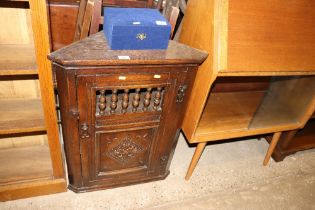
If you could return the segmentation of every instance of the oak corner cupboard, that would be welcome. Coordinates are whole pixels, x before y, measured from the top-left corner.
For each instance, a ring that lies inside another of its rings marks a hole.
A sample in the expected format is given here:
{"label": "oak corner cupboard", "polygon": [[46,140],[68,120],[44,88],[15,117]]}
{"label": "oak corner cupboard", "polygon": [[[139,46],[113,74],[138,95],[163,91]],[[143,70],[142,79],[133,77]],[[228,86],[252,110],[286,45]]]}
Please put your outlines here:
{"label": "oak corner cupboard", "polygon": [[0,2],[0,23],[1,27],[0,36],[0,201],[4,201],[67,191],[61,146],[59,140],[57,118],[53,90],[51,67],[47,55],[50,51],[47,10],[46,0],[9,0]]}
{"label": "oak corner cupboard", "polygon": [[78,192],[82,192],[156,180],[163,179],[169,174],[169,167],[177,142],[183,116],[198,66],[206,58],[207,53],[194,49],[182,44],[171,41],[167,50],[115,50],[109,50],[103,31],[54,52],[50,55],[57,78],[57,86],[60,99],[61,115],[69,178],[69,189]]}
{"label": "oak corner cupboard", "polygon": [[[189,0],[184,19],[180,42],[199,49],[206,50],[209,54],[208,58],[199,68],[183,123],[183,130],[190,143],[199,143],[187,174],[186,179],[190,177],[207,142],[263,134],[274,133],[274,140],[267,153],[264,164],[267,164],[275,145],[281,136],[281,132],[302,128],[313,113],[315,108],[315,2],[307,0],[294,0],[290,1],[276,0],[244,0],[240,1],[234,0]],[[271,77],[268,89],[262,91],[224,92],[217,93],[211,90],[217,80],[223,77],[236,80],[241,77]]]}

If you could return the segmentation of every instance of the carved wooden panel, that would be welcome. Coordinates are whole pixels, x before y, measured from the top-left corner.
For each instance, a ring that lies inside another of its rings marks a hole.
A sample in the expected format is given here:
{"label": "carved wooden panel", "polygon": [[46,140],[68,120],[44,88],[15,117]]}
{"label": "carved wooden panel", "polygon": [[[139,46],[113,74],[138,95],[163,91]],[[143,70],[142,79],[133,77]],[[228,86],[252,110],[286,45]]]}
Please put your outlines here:
{"label": "carved wooden panel", "polygon": [[97,173],[96,176],[109,175],[126,172],[127,169],[130,172],[140,170],[144,170],[148,168],[150,151],[152,144],[154,141],[155,128],[144,129],[138,128],[137,130],[125,131],[118,131],[100,132],[96,133],[96,137],[95,146],[96,150],[95,153],[96,169]]}

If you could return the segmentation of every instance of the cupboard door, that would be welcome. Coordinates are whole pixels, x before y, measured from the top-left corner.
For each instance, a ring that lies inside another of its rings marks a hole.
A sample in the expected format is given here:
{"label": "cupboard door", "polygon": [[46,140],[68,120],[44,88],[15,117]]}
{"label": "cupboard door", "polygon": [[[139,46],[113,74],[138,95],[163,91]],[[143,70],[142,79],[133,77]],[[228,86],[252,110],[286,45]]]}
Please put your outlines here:
{"label": "cupboard door", "polygon": [[163,137],[163,133],[167,131],[161,122],[172,101],[175,90],[175,76],[165,72],[161,74],[148,73],[128,74],[112,74],[88,75],[78,76],[77,80],[78,108],[80,114],[79,118],[80,148],[82,167],[83,182],[89,184],[101,179],[106,179],[109,183],[111,179],[116,180],[118,175],[122,180],[137,179],[147,177],[149,173],[160,173],[154,171],[160,169],[151,165],[155,149],[158,145],[159,140],[156,136]]}

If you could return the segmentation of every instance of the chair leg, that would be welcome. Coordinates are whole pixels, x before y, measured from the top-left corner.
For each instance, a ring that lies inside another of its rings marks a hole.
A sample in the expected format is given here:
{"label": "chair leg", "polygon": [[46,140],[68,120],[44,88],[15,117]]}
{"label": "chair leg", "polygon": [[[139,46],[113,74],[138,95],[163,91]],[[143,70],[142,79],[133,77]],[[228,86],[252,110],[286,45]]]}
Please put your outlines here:
{"label": "chair leg", "polygon": [[198,143],[197,147],[194,154],[189,167],[187,173],[185,177],[185,180],[189,180],[197,164],[204,149],[206,145],[206,142],[201,142],[203,143]]}
{"label": "chair leg", "polygon": [[274,134],[271,141],[267,152],[265,156],[265,158],[263,162],[264,167],[265,166],[267,165],[274,150],[279,140],[282,133],[283,132],[278,132],[274,133]]}

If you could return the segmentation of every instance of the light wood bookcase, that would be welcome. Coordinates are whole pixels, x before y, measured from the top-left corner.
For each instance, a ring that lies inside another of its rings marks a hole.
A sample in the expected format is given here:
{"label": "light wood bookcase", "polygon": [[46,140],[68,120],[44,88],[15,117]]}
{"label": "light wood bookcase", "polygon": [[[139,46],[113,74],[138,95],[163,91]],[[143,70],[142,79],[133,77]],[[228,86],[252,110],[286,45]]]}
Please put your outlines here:
{"label": "light wood bookcase", "polygon": [[0,2],[0,22],[1,26],[0,39],[0,166],[0,201],[9,200],[66,191],[66,185],[61,148],[59,138],[52,77],[51,65],[47,57],[50,51],[47,9],[46,1],[40,0],[9,0]]}
{"label": "light wood bookcase", "polygon": [[[200,66],[182,127],[189,143],[198,143],[196,151],[186,176],[189,179],[208,141],[214,141],[270,133],[274,133],[273,143],[269,147],[264,163],[266,165],[282,131],[297,129],[303,127],[314,111],[315,105],[315,57],[315,1],[295,0],[289,1],[279,0],[273,1],[259,0],[255,1],[249,0],[238,1],[234,0],[190,0],[185,15],[180,41],[198,49],[206,50],[210,54],[206,61]],[[218,93],[210,91],[217,79],[221,77],[231,77],[228,79],[253,76],[272,76],[268,90],[262,91],[246,91],[233,93],[229,92]]]}

